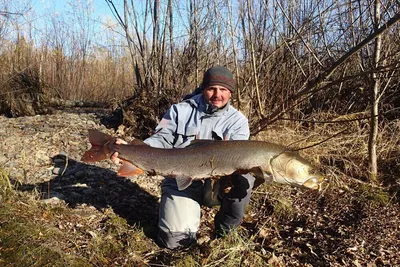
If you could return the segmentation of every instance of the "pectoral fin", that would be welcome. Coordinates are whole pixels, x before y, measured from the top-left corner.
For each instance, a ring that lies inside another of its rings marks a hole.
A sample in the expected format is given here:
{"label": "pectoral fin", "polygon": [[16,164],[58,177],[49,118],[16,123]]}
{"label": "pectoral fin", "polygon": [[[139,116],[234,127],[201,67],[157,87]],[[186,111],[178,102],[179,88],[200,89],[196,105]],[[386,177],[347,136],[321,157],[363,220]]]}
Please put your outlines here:
{"label": "pectoral fin", "polygon": [[145,172],[142,169],[138,168],[134,165],[128,161],[123,160],[122,163],[122,165],[118,171],[118,175],[126,177],[127,176],[132,176],[142,174]]}
{"label": "pectoral fin", "polygon": [[180,191],[184,190],[192,184],[192,178],[188,177],[176,177],[177,187],[178,185],[178,190]]}
{"label": "pectoral fin", "polygon": [[253,189],[257,187],[266,181],[269,182],[270,180],[270,176],[265,173],[262,169],[261,167],[254,167],[249,170],[250,172],[256,179],[254,183]]}

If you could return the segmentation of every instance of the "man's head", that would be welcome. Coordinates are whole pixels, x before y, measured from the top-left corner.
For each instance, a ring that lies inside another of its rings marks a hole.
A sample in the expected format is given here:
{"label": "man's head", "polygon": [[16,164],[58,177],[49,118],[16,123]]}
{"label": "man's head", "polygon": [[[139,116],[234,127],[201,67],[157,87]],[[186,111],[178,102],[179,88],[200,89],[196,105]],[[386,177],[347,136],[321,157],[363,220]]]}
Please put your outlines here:
{"label": "man's head", "polygon": [[211,104],[219,108],[224,107],[228,102],[231,96],[232,92],[234,88],[234,82],[232,73],[224,67],[220,66],[216,66],[209,69],[204,73],[202,85],[202,93],[205,99]]}

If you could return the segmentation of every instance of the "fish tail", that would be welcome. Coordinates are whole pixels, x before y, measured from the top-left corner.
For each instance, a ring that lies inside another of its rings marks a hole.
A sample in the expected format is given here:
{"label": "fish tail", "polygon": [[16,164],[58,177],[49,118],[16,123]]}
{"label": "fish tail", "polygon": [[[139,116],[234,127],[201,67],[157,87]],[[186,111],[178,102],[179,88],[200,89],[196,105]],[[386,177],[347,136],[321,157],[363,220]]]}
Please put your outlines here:
{"label": "fish tail", "polygon": [[81,160],[84,162],[95,162],[99,161],[104,160],[110,157],[111,155],[110,151],[108,147],[109,144],[113,144],[115,142],[115,138],[109,135],[108,135],[96,130],[89,130],[89,140],[92,146],[89,150],[85,152]]}

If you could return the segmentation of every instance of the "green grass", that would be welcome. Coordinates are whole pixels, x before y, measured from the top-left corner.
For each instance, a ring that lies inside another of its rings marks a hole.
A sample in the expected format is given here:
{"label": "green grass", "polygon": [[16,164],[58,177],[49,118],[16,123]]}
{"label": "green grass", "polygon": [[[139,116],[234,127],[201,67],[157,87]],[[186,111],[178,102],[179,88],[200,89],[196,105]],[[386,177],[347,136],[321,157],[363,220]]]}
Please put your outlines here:
{"label": "green grass", "polygon": [[0,203],[2,200],[6,200],[9,195],[13,193],[13,189],[11,183],[9,179],[9,174],[2,168],[0,168]]}
{"label": "green grass", "polygon": [[389,193],[383,190],[383,188],[379,187],[375,187],[369,184],[362,184],[358,189],[360,193],[360,199],[366,201],[367,201],[373,205],[384,206],[390,204],[392,198],[391,197]]}
{"label": "green grass", "polygon": [[261,255],[256,247],[256,243],[248,235],[244,230],[238,229],[227,236],[223,239],[219,239],[215,240],[212,244],[212,248],[208,257],[204,261],[203,259],[204,266],[228,266],[266,266],[266,258]]}

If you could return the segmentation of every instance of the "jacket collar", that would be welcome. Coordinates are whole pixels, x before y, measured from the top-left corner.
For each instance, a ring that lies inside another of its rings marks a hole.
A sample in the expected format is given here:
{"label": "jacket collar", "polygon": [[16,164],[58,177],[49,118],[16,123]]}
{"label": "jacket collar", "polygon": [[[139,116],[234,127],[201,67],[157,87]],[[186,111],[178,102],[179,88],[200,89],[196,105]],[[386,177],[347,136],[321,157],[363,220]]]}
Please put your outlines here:
{"label": "jacket collar", "polygon": [[199,111],[211,116],[219,116],[223,114],[229,109],[230,105],[230,101],[223,107],[222,108],[218,108],[208,103],[207,102],[202,94],[198,94],[189,99],[185,100],[184,101],[184,102],[188,102],[191,106],[197,108]]}

